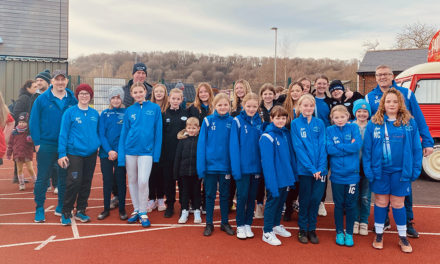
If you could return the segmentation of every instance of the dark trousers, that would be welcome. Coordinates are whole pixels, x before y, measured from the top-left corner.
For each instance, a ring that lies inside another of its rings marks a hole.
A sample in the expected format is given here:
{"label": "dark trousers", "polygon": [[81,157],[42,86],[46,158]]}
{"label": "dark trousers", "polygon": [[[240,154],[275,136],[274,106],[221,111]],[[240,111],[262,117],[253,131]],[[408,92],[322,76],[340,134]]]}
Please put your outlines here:
{"label": "dark trousers", "polygon": [[[51,173],[50,177],[52,185],[54,188],[58,186],[58,169],[59,167],[57,163],[54,163],[52,167]],[[48,188],[50,186],[50,182],[49,184]]]}
{"label": "dark trousers", "polygon": [[167,162],[162,162],[160,165],[162,169],[163,175],[164,187],[166,199],[166,203],[167,207],[169,207],[174,208],[174,204],[176,200],[176,180],[173,175],[173,162],[171,161],[165,161]]}
{"label": "dark trousers", "polygon": [[256,198],[257,204],[262,204],[264,203],[265,193],[265,181],[262,173],[261,176],[261,180],[260,180],[257,192],[257,194]]}
{"label": "dark trousers", "polygon": [[[36,205],[36,208],[43,207],[45,202],[47,189],[49,185],[49,180],[54,163],[58,160],[57,146],[51,145],[40,145],[40,148],[36,155],[37,159],[37,179],[35,183],[34,189],[34,193]],[[57,165],[58,173],[58,203],[57,207],[59,208],[63,205],[64,199],[65,190],[66,182],[66,170],[61,168]]]}
{"label": "dark trousers", "polygon": [[319,206],[325,187],[325,183],[327,176],[321,176],[324,178],[316,180],[313,176],[306,176],[300,175],[299,178],[300,182],[299,189],[299,214],[298,223],[300,230],[308,231],[312,231],[316,229],[317,217]]}
{"label": "dark trousers", "polygon": [[180,178],[179,183],[179,194],[181,195],[179,199],[180,200],[182,209],[187,210],[189,210],[189,203],[190,199],[192,201],[192,205],[194,209],[199,209],[201,204],[201,182],[196,175],[192,175],[194,176],[184,176]]}
{"label": "dark trousers", "polygon": [[228,203],[230,183],[230,174],[228,177],[224,174],[207,174],[204,179],[205,190],[206,194],[206,224],[213,224],[213,215],[215,202],[216,198],[217,188],[217,183],[219,187],[220,199],[221,223],[228,224],[228,210],[229,212]]}
{"label": "dark trousers", "polygon": [[335,207],[334,210],[334,216],[336,229],[336,233],[343,233],[344,229],[344,211],[346,218],[346,233],[352,235],[353,233],[353,227],[355,219],[355,214],[356,204],[358,197],[359,189],[358,191],[359,184],[338,184],[333,182],[331,183],[333,199]]}
{"label": "dark trousers", "polygon": [[118,192],[119,210],[121,212],[125,212],[126,185],[126,171],[125,167],[118,167],[118,163],[117,160],[112,161],[107,158],[100,158],[100,162],[103,179],[103,188],[104,206],[104,210],[110,210],[110,203],[112,190],[114,189],[115,181],[116,183]]}
{"label": "dark trousers", "polygon": [[287,215],[289,214],[290,216],[293,212],[293,202],[298,198],[299,192],[299,182],[295,182],[295,187],[294,189],[290,189],[288,192],[286,200],[286,207],[285,214]]}
{"label": "dark trousers", "polygon": [[272,232],[274,226],[279,226],[281,219],[282,211],[287,195],[287,187],[283,187],[278,189],[279,197],[274,197],[271,192],[267,189],[267,198],[264,213],[264,224],[263,233]]}
{"label": "dark trousers", "polygon": [[260,180],[261,175],[249,174],[243,174],[241,179],[237,180],[236,179],[237,199],[237,203],[236,218],[237,226],[252,225],[255,206],[255,201],[256,195]]}
{"label": "dark trousers", "polygon": [[159,163],[153,163],[153,165],[151,173],[149,180],[149,200],[163,199],[164,197],[164,186],[162,169]]}
{"label": "dark trousers", "polygon": [[76,210],[84,212],[88,204],[87,202],[90,194],[91,185],[96,164],[97,152],[87,157],[76,156],[72,155],[67,155],[70,164],[67,169],[66,186],[66,190],[64,202],[62,212],[65,216],[71,216],[71,212],[73,209],[76,200]]}
{"label": "dark trousers", "polygon": [[236,192],[236,183],[235,179],[231,177],[231,182],[230,186],[229,195],[228,204],[229,208],[232,208],[233,204],[233,202]]}

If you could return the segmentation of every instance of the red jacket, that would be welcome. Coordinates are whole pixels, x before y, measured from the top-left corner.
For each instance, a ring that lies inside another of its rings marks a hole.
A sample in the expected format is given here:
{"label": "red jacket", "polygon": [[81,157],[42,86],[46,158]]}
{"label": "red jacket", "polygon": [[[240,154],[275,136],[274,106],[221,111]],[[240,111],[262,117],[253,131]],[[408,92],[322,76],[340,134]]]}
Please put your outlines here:
{"label": "red jacket", "polygon": [[32,160],[33,158],[34,145],[32,140],[27,129],[25,132],[18,132],[17,129],[14,129],[9,140],[7,153],[7,157],[10,158],[13,153],[13,156],[14,160],[18,158]]}

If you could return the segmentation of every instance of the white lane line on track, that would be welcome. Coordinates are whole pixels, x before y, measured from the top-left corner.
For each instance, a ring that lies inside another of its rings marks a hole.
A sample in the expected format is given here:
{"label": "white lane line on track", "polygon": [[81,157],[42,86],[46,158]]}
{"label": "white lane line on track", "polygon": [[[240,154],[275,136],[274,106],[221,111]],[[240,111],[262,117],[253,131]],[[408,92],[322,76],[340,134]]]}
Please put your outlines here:
{"label": "white lane line on track", "polygon": [[71,219],[71,228],[73,233],[73,237],[76,239],[80,238],[78,229],[76,221],[74,215]]}
{"label": "white lane line on track", "polygon": [[50,242],[54,240],[57,237],[54,235],[52,236],[51,236],[46,240],[43,242],[38,246],[33,250],[40,250]]}
{"label": "white lane line on track", "polygon": [[51,210],[53,210],[51,209],[55,207],[52,205],[50,206],[45,209],[45,212],[49,212]]}
{"label": "white lane line on track", "polygon": [[5,196],[18,195],[29,194],[33,194],[33,192],[20,192],[18,193],[6,193],[0,194],[0,196]]}

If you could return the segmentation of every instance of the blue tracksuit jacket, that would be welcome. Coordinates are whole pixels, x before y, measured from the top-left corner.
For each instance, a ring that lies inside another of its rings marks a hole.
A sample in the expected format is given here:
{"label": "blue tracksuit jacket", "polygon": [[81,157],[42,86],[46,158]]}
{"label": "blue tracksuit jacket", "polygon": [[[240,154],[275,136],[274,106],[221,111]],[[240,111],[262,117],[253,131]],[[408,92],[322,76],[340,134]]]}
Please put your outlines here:
{"label": "blue tracksuit jacket", "polygon": [[239,115],[234,118],[231,129],[229,145],[232,174],[235,180],[241,179],[241,174],[261,174],[261,159],[258,141],[262,133],[262,122],[258,112],[252,117],[248,116],[245,111],[241,111]]}
{"label": "blue tracksuit jacket", "polygon": [[73,106],[65,111],[62,119],[58,147],[59,158],[65,157],[67,154],[84,157],[89,156],[98,150],[100,143],[98,132],[99,113],[94,109],[90,107],[86,110],[82,110],[77,106]]}
{"label": "blue tracksuit jacket", "polygon": [[[393,81],[392,87],[395,88],[401,92],[405,100],[405,103],[408,110],[412,115],[416,121],[419,132],[422,138],[422,148],[430,147],[434,147],[434,142],[429,131],[429,127],[427,126],[426,121],[422,112],[415,96],[411,90],[403,87],[398,86],[394,80]],[[383,93],[378,85],[377,87],[370,92],[365,96],[365,100],[369,103],[371,107],[371,112],[373,116],[376,113],[379,106],[380,99],[383,97]]]}
{"label": "blue tracksuit jacket", "polygon": [[46,145],[46,144],[56,146],[58,145],[58,141],[62,117],[65,111],[70,107],[78,104],[78,102],[71,90],[66,89],[66,95],[63,99],[64,103],[64,107],[60,107],[60,105],[56,102],[61,101],[52,94],[52,84],[47,90],[36,99],[32,107],[29,124],[32,140],[36,146],[43,144]]}
{"label": "blue tracksuit jacket", "polygon": [[136,102],[133,106],[128,107],[125,114],[118,147],[118,166],[125,166],[125,155],[144,156],[153,156],[153,162],[158,162],[161,154],[162,132],[162,119],[160,107],[156,104],[149,101],[144,101],[142,105]]}
{"label": "blue tracksuit jacket", "polygon": [[327,175],[327,158],[325,132],[325,126],[323,121],[313,116],[309,124],[306,118],[301,114],[298,118],[294,119],[291,124],[291,133],[294,149],[296,154],[298,175],[311,176],[315,173],[321,171],[321,175]]}
{"label": "blue tracksuit jacket", "polygon": [[330,118],[329,117],[330,113],[330,109],[328,105],[325,101],[325,98],[319,98],[315,97],[316,104],[314,116],[320,119],[324,122],[325,127],[327,127],[331,126]]}
{"label": "blue tracksuit jacket", "polygon": [[280,129],[271,123],[262,135],[259,142],[261,154],[261,160],[265,182],[266,187],[271,193],[273,197],[278,197],[279,195],[278,189],[281,188],[294,185],[296,179],[295,162],[295,157],[289,131],[284,127]]}
{"label": "blue tracksuit jacket", "polygon": [[123,121],[126,110],[126,108],[114,108],[112,109],[107,109],[102,112],[100,117],[99,124],[99,135],[101,143],[101,146],[99,154],[100,158],[108,158],[108,152],[112,150],[117,152],[118,148],[119,140],[123,124]]}
{"label": "blue tracksuit jacket", "polygon": [[[355,184],[359,182],[360,178],[359,174],[360,168],[359,152],[362,146],[362,140],[358,125],[354,123],[348,123],[341,127],[334,125],[327,128],[326,133],[327,142],[326,145],[328,154],[330,157],[330,166],[332,170],[330,178],[331,181],[338,184]],[[352,143],[353,138],[355,141]]]}
{"label": "blue tracksuit jacket", "polygon": [[[375,124],[369,121],[364,136],[364,142],[362,156],[363,167],[366,176],[370,182],[376,179],[381,179],[383,172],[383,164],[389,159],[388,155],[384,155],[384,148],[387,149],[385,137],[385,125],[381,125]],[[405,137],[403,141],[403,145],[393,146],[393,148],[400,148],[400,151],[397,151],[397,155],[403,155],[401,181],[415,181],[419,176],[421,171],[422,159],[423,158],[419,132],[415,121],[412,118],[407,125],[402,125],[397,129],[403,129]],[[386,115],[384,118],[384,123],[388,119]],[[394,129],[390,127],[389,129]]]}
{"label": "blue tracksuit jacket", "polygon": [[200,130],[197,148],[197,172],[199,178],[203,178],[208,174],[231,174],[229,150],[229,142],[230,132],[233,120],[233,118],[228,114],[221,116],[216,111],[211,115],[205,117]]}

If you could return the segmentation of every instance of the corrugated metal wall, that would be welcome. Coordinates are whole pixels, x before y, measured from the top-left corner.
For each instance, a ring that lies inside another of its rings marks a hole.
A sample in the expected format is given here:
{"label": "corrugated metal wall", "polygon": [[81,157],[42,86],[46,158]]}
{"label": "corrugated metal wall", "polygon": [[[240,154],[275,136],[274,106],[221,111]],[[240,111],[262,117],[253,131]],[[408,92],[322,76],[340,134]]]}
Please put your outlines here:
{"label": "corrugated metal wall", "polygon": [[19,91],[22,86],[26,80],[32,79],[33,80],[38,73],[46,69],[48,69],[52,72],[57,69],[67,70],[68,65],[67,62],[50,62],[49,60],[45,61],[22,61],[16,57],[16,60],[5,60],[0,59],[0,91],[3,95],[6,103],[7,104],[11,103],[11,99],[17,99]]}

